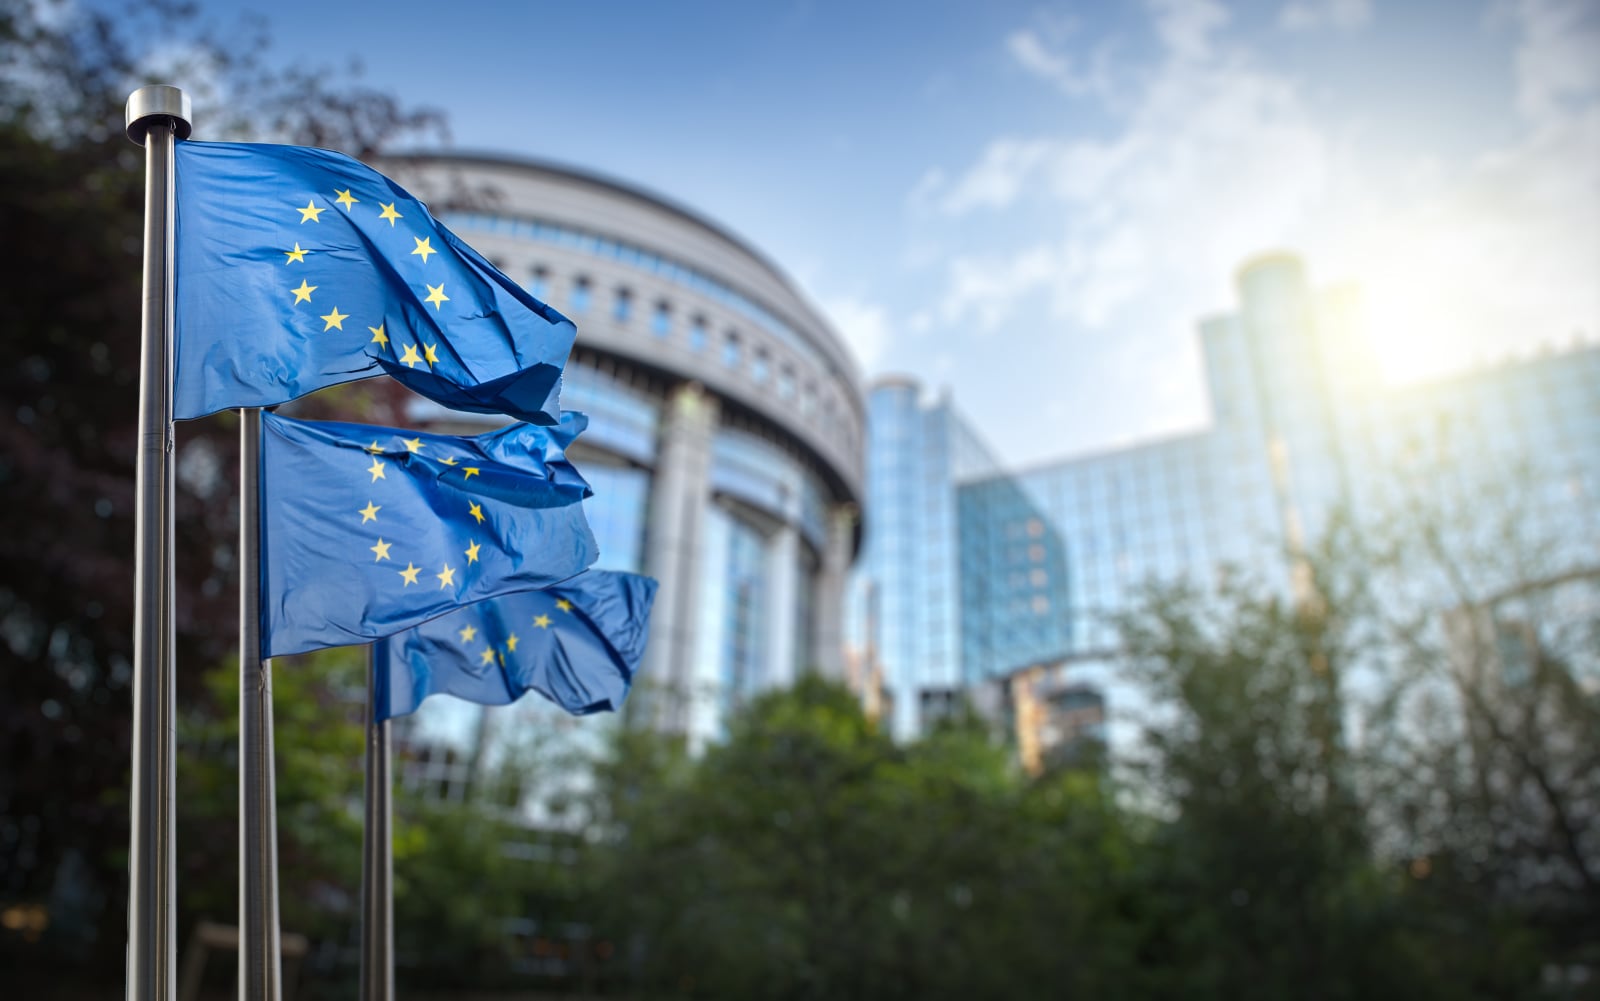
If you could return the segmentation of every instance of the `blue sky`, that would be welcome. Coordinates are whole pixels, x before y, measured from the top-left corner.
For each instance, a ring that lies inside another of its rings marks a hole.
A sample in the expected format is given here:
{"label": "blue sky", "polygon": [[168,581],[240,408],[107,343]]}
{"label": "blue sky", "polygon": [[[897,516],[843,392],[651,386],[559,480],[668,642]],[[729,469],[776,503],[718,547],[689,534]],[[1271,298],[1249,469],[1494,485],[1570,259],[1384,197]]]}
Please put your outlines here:
{"label": "blue sky", "polygon": [[743,235],[782,265],[855,347],[866,374],[909,373],[951,393],[1008,461],[1031,462],[1201,425],[1208,411],[1194,332],[1198,318],[1231,306],[1233,273],[1247,256],[1278,247],[1303,253],[1316,284],[1360,283],[1387,371],[1407,379],[1600,334],[1600,9],[1596,0],[1399,3],[1382,0],[1153,0],[1147,3],[694,3],[615,5],[495,2],[343,4],[211,0],[201,6],[221,22],[246,9],[269,19],[276,58],[336,64],[360,57],[366,82],[449,112],[456,147],[552,158],[620,177],[685,202]]}

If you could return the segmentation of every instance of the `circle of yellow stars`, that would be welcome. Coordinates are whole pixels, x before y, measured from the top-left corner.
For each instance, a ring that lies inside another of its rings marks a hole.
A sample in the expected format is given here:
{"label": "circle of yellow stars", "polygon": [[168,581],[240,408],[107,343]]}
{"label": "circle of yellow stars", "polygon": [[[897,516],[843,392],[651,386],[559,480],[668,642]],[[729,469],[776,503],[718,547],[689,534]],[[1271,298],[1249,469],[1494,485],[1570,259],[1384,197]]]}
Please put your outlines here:
{"label": "circle of yellow stars", "polygon": [[[514,654],[522,639],[513,631],[508,631],[503,647],[496,645],[474,625],[468,624],[457,631],[457,636],[464,649],[478,640],[483,635],[484,649],[477,652],[479,666],[504,665],[507,654]],[[531,618],[531,623],[535,629],[546,630],[552,628],[555,620],[550,614],[539,614]],[[554,603],[558,612],[571,615],[573,606],[567,599],[561,598]]]}
{"label": "circle of yellow stars", "polygon": [[[440,361],[438,342],[428,343],[418,338],[416,343],[403,345],[396,360],[410,369],[424,364],[430,369]],[[333,209],[326,205],[318,206],[316,196],[310,196],[304,206],[292,210],[299,213],[299,225],[322,224],[321,215]],[[418,301],[432,305],[437,313],[450,298],[442,280],[437,285],[424,281],[426,296],[418,289]],[[379,350],[396,353],[384,321],[375,326],[365,325],[370,337],[368,344],[376,344]],[[332,201],[347,215],[354,214],[363,200],[353,195],[353,188],[335,189]],[[335,304],[329,312],[317,315],[325,323],[321,332],[344,331],[343,322],[351,317]],[[427,265],[430,257],[442,253],[431,245],[431,236],[412,236],[415,245],[408,256],[420,257],[422,265]],[[407,217],[397,207],[397,200],[389,203],[378,202],[378,220],[388,222],[391,229]],[[299,286],[288,290],[293,296],[292,307],[310,304],[319,287],[301,279]],[[290,250],[283,251],[286,266],[305,263],[308,255],[318,252],[313,248],[303,247],[297,239]]]}
{"label": "circle of yellow stars", "polygon": [[[461,554],[465,561],[453,563],[447,558],[431,576],[439,582],[439,589],[457,588],[457,592],[466,585],[465,575],[471,566],[480,562],[482,543],[476,539],[470,539]],[[381,480],[387,480],[387,464],[388,452],[375,438],[371,443],[362,447],[362,451],[371,456],[371,463],[365,470],[369,475],[369,485],[375,485]],[[367,550],[373,553],[373,563],[398,563],[391,551],[396,543],[381,536]],[[405,567],[394,571],[401,579],[400,587],[423,586],[422,576],[425,569],[408,560]],[[382,524],[379,516],[384,506],[369,498],[366,506],[357,510],[361,524],[374,523],[381,532]],[[422,453],[431,444],[417,437],[397,439],[404,450],[402,454],[396,446],[393,451],[402,458]],[[468,512],[480,526],[488,519],[478,501],[468,501]],[[481,473],[480,466],[461,466],[463,482]],[[458,466],[459,458],[452,456],[438,458],[440,464],[453,468]]]}

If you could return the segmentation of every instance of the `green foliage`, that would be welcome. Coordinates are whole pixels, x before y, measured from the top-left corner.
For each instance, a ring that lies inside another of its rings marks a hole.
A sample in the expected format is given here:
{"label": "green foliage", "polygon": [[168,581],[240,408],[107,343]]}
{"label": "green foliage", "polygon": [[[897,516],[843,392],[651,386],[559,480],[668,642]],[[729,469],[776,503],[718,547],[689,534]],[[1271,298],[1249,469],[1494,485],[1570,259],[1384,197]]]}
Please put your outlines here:
{"label": "green foliage", "polygon": [[[272,663],[279,864],[283,886],[293,889],[280,900],[283,928],[314,937],[336,936],[348,928],[347,905],[360,870],[361,843],[363,651],[346,649],[276,660]],[[204,680],[212,701],[187,713],[180,731],[179,822],[184,910],[214,921],[232,924],[237,913],[238,817],[238,728],[239,676],[236,663],[230,662],[207,673]]]}
{"label": "green foliage", "polygon": [[[1118,818],[1095,779],[1067,774],[1031,784],[981,726],[970,722],[945,727],[912,747],[897,747],[865,717],[849,691],[808,678],[793,690],[760,697],[733,721],[727,739],[687,767],[633,733],[620,750],[665,780],[644,794],[613,797],[607,806],[616,831],[597,909],[631,944],[626,980],[661,996],[823,998],[1056,996],[1064,984],[1103,985],[1120,931],[1109,874],[1128,865]],[[1089,952],[1101,953],[1101,965],[1084,964]]]}
{"label": "green foliage", "polygon": [[[140,333],[144,156],[123,134],[123,107],[131,90],[145,82],[178,82],[195,97],[196,136],[213,139],[251,137],[331,145],[362,156],[392,142],[443,132],[437,113],[408,110],[340,75],[277,64],[266,58],[266,34],[254,26],[214,25],[190,4],[137,0],[114,14],[57,0],[0,0],[0,232],[6,236],[7,285],[19,291],[0,320],[0,339],[12,350],[0,373],[0,516],[17,528],[0,546],[0,831],[15,833],[0,851],[0,906],[48,910],[49,927],[36,946],[0,925],[0,967],[70,967],[120,978],[124,963],[128,777],[131,716],[135,461]],[[219,663],[237,644],[236,516],[231,479],[237,464],[237,427],[231,415],[182,424],[177,430],[176,551],[177,698],[186,710],[204,709],[213,694],[200,684],[201,666]],[[205,870],[232,859],[233,839],[219,829],[185,839],[181,864]],[[228,798],[189,769],[185,757],[179,779],[203,797]],[[321,847],[290,842],[286,860],[302,852],[320,859]],[[358,407],[364,390],[327,397]],[[191,906],[209,911],[219,901],[199,899]],[[315,897],[287,905],[316,910]]]}

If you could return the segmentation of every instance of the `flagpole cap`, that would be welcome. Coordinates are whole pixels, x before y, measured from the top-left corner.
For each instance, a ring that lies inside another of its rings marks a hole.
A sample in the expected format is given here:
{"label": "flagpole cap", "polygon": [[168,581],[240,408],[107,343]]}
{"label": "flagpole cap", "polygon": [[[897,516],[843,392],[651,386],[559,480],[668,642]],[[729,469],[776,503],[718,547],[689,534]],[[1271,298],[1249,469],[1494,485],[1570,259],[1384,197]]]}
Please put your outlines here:
{"label": "flagpole cap", "polygon": [[134,143],[143,145],[148,130],[160,119],[167,119],[171,123],[176,139],[187,139],[192,131],[192,111],[190,97],[180,88],[168,85],[157,84],[142,87],[132,93],[127,101],[125,118],[127,135]]}

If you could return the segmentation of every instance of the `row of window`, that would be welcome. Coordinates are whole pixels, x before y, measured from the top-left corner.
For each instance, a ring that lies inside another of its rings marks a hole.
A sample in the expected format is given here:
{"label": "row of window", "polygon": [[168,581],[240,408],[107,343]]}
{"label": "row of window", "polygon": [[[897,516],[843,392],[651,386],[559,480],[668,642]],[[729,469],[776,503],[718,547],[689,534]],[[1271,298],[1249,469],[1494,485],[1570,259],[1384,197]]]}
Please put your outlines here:
{"label": "row of window", "polygon": [[[745,335],[731,327],[715,338],[709,320],[703,313],[689,313],[683,332],[688,349],[700,354],[711,350],[715,340],[715,352],[722,366],[732,371],[745,373],[758,387],[771,387],[782,401],[796,403],[804,420],[820,420],[826,433],[853,449],[856,443],[850,423],[842,418],[834,395],[821,393],[815,380],[800,380],[792,364],[775,360],[766,346],[749,344]],[[673,305],[665,299],[654,301],[649,312],[648,332],[665,341],[677,335],[680,326]],[[577,274],[571,281],[565,308],[575,317],[582,317],[593,309],[594,289],[590,277]],[[637,312],[633,290],[621,285],[613,291],[609,318],[620,327],[632,326]],[[537,298],[549,300],[549,270],[541,265],[534,268],[527,290]]]}
{"label": "row of window", "polygon": [[[629,243],[568,226],[531,219],[516,218],[486,213],[455,213],[444,220],[453,228],[475,228],[481,231],[499,233],[588,253],[654,274],[671,283],[682,286],[723,304],[748,317],[772,333],[818,370],[828,370],[830,366],[799,331],[765,308],[734,289],[690,265]],[[546,297],[530,287],[529,291],[542,300]]]}

